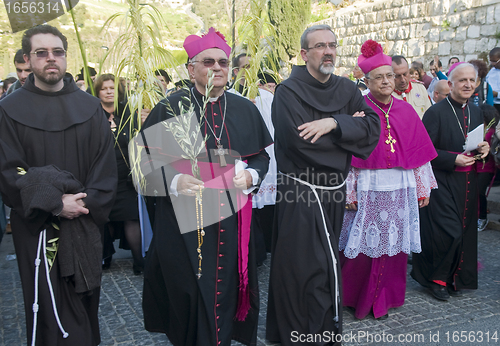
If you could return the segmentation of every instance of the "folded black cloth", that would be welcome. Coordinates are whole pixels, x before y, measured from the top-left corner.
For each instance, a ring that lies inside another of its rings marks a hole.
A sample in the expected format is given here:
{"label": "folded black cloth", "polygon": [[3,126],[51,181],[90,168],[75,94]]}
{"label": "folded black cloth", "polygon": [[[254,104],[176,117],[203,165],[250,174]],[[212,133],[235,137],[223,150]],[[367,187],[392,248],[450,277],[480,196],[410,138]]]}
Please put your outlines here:
{"label": "folded black cloth", "polygon": [[[74,280],[76,294],[91,291],[100,286],[102,270],[101,262],[102,254],[101,232],[88,213],[71,220],[60,217],[57,259],[62,277],[66,277]],[[62,194],[74,194],[85,191],[84,187],[70,172],[64,171],[53,165],[40,167],[33,167],[28,169],[27,173],[17,180],[16,184],[20,191],[24,212],[24,217],[29,219],[41,212],[47,213],[47,220],[51,220],[53,215],[58,215],[63,209]]]}

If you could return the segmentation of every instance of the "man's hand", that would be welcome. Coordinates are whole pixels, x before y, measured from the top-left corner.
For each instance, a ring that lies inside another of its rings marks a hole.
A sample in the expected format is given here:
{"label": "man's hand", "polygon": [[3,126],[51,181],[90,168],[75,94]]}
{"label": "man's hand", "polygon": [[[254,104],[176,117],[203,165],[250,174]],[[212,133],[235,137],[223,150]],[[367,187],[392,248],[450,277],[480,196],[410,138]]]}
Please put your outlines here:
{"label": "man's hand", "polygon": [[458,154],[456,157],[455,161],[455,165],[463,167],[474,165],[475,161],[474,157],[470,157],[462,154]]}
{"label": "man's hand", "polygon": [[365,115],[364,111],[359,111],[355,113],[351,116],[356,117],[365,117]]}
{"label": "man's hand", "polygon": [[89,210],[85,206],[85,204],[82,199],[88,196],[86,193],[78,193],[76,194],[66,194],[62,195],[63,209],[59,215],[60,216],[69,219],[73,219],[78,217],[83,214],[88,214]]}
{"label": "man's hand", "polygon": [[233,178],[233,182],[235,187],[240,189],[243,190],[249,189],[253,184],[252,179],[250,172],[246,170],[242,170]]}
{"label": "man's hand", "polygon": [[311,141],[311,143],[315,143],[321,136],[330,132],[336,129],[337,125],[336,121],[331,117],[327,117],[329,118],[325,118],[302,124],[297,128],[300,132],[299,136],[306,140],[313,136],[315,137]]}
{"label": "man's hand", "polygon": [[418,202],[419,208],[421,208],[426,207],[429,203],[430,197],[426,197],[428,198],[424,198],[423,200],[419,200]]}
{"label": "man's hand", "polygon": [[196,192],[200,189],[200,184],[202,188],[204,183],[204,182],[200,180],[199,180],[192,176],[187,174],[182,174],[179,178],[177,182],[177,192],[188,196],[195,196]]}
{"label": "man's hand", "polygon": [[481,159],[484,159],[488,154],[490,150],[490,146],[488,142],[484,141],[480,143],[479,142],[477,149],[478,153],[482,154],[481,157]]}
{"label": "man's hand", "polygon": [[357,211],[357,205],[356,203],[352,203],[350,204],[346,204],[345,208],[347,209],[345,210],[353,211]]}

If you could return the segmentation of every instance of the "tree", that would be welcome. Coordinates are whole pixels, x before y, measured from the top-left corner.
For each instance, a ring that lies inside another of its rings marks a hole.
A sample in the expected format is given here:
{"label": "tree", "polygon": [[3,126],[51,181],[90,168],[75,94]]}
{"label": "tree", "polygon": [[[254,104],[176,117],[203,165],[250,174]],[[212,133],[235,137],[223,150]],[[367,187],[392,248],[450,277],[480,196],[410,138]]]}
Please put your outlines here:
{"label": "tree", "polygon": [[300,51],[300,37],[309,22],[309,20],[311,13],[311,0],[274,0],[269,2],[269,17],[271,22],[277,30],[280,41],[284,47],[290,59],[298,55]]}

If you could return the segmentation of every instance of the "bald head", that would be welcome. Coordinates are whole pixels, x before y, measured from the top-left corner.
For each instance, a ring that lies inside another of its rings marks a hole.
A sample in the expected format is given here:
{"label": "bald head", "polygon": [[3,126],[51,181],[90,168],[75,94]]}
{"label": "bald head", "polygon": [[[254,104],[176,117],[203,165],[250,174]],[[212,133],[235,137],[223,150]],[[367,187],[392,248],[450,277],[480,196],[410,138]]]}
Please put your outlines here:
{"label": "bald head", "polygon": [[450,92],[450,88],[447,80],[439,80],[435,85],[433,93],[433,99],[435,103],[437,103],[447,97]]}

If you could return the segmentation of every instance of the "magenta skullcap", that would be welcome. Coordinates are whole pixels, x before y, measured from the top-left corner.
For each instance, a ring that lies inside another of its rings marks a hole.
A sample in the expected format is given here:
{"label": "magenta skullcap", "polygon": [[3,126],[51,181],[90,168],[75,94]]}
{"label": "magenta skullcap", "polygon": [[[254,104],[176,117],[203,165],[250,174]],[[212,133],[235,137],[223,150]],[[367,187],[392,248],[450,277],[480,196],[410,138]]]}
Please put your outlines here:
{"label": "magenta skullcap", "polygon": [[386,66],[384,65],[392,66],[392,58],[384,54],[383,55],[383,50],[380,44],[373,40],[368,40],[361,46],[361,54],[358,58],[358,65],[365,74],[381,66]]}
{"label": "magenta skullcap", "polygon": [[208,33],[201,36],[193,35],[188,36],[184,41],[183,45],[190,59],[206,49],[217,48],[223,50],[229,58],[231,52],[231,48],[227,43],[225,39],[224,35],[217,31],[211,26]]}
{"label": "magenta skullcap", "polygon": [[450,68],[448,72],[448,75],[450,75],[453,70],[460,65],[466,63],[464,62],[457,62],[453,64]]}

